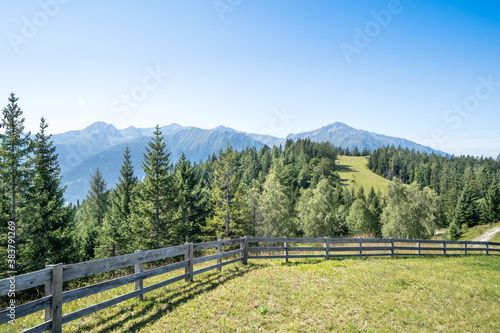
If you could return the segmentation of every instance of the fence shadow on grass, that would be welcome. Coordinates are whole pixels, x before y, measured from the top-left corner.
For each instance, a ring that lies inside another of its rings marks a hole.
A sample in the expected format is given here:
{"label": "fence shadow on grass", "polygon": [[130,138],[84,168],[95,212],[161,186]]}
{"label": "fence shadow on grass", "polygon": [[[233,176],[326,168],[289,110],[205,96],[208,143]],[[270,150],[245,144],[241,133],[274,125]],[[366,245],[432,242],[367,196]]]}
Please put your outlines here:
{"label": "fence shadow on grass", "polygon": [[[208,272],[201,275],[191,283],[182,282],[168,286],[152,294],[145,294],[143,301],[134,300],[134,305],[122,304],[117,312],[107,314],[105,318],[100,318],[95,321],[90,321],[78,327],[78,331],[89,331],[103,333],[112,332],[117,330],[133,332],[138,332],[147,326],[156,322],[168,313],[199,295],[213,290],[238,277],[242,277],[251,271],[257,270],[267,266],[266,264],[255,263],[251,263],[245,266],[241,265],[229,267],[226,272]],[[131,326],[124,328],[130,321],[134,321]],[[162,295],[152,295],[160,293]],[[155,306],[157,310],[153,312]],[[130,308],[134,308],[133,312]]]}

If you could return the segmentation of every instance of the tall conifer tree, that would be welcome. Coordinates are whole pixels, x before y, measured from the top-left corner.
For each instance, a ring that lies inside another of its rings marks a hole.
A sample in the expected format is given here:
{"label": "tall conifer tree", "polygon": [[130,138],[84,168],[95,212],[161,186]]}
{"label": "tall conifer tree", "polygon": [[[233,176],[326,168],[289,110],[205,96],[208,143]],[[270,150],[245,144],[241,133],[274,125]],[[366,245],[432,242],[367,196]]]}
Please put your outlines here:
{"label": "tall conifer tree", "polygon": [[[9,214],[1,218],[2,236],[7,235],[6,228],[9,220],[14,222],[16,227],[15,240],[16,246],[23,246],[23,235],[26,231],[21,216],[19,216],[19,208],[24,205],[25,192],[28,186],[30,174],[29,156],[31,145],[30,132],[25,133],[23,113],[17,103],[18,99],[13,92],[8,98],[9,104],[2,110],[3,118],[0,123],[0,127],[3,127],[3,132],[0,136],[0,183],[2,188],[0,213]],[[21,256],[20,250],[15,253]]]}
{"label": "tall conifer tree", "polygon": [[143,221],[138,221],[140,226],[138,231],[144,236],[144,246],[147,248],[159,248],[165,246],[172,245],[169,236],[172,226],[173,194],[170,155],[163,138],[159,125],[157,124],[152,138],[148,143],[144,156],[142,167],[145,173],[145,177],[143,181],[140,185],[140,208],[139,217]]}
{"label": "tall conifer tree", "polygon": [[132,207],[136,191],[137,179],[134,175],[134,168],[132,164],[129,147],[127,146],[124,153],[124,157],[120,172],[119,180],[115,189],[110,195],[110,207],[108,213],[104,219],[103,230],[100,236],[99,245],[99,257],[107,257],[125,254],[133,251],[132,247],[133,245],[132,239],[134,238],[131,228],[131,223]]}
{"label": "tall conifer tree", "polygon": [[63,194],[65,189],[61,187],[60,169],[57,159],[56,148],[45,131],[48,126],[44,118],[40,120],[40,131],[36,135],[33,145],[33,153],[30,159],[33,167],[32,173],[33,177],[27,191],[26,206],[22,209],[23,223],[26,228],[22,261],[28,271],[43,269],[46,264],[53,264],[61,262],[70,262],[74,257],[74,251],[71,236],[72,211],[65,206]]}

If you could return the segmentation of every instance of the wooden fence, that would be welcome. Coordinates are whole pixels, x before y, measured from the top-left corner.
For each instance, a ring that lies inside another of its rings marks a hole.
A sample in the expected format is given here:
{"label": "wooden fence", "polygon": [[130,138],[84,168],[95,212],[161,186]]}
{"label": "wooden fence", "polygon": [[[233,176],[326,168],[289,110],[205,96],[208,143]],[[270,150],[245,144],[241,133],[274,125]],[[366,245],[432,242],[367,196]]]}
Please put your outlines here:
{"label": "wooden fence", "polygon": [[[194,243],[148,251],[137,251],[132,254],[66,265],[60,264],[48,266],[42,270],[6,279],[0,280],[0,296],[5,296],[13,286],[17,292],[40,286],[45,286],[45,297],[0,312],[0,325],[8,323],[12,318],[10,314],[14,313],[17,319],[39,311],[45,310],[45,322],[23,332],[42,332],[48,330],[52,332],[62,332],[62,325],[85,316],[135,297],[141,297],[146,293],[184,279],[193,282],[193,276],[241,261],[245,265],[248,259],[271,259],[280,258],[286,260],[293,258],[325,258],[357,256],[406,256],[435,255],[500,254],[500,243],[484,242],[390,239],[346,238],[288,238],[244,237],[235,239],[214,241],[201,243]],[[135,290],[108,300],[65,315],[62,314],[63,304],[131,283],[135,283]],[[129,275],[86,286],[81,288],[63,291],[64,282],[134,266],[134,273]],[[184,268],[184,274],[144,287],[142,280]],[[184,255],[184,260],[143,271],[145,263]],[[216,254],[194,258],[194,251],[216,248]],[[193,265],[217,260],[216,264],[195,270]],[[239,249],[224,251],[222,247],[239,245]],[[305,243],[321,245],[319,246],[301,246]],[[221,259],[235,256],[239,256],[225,261]],[[306,252],[310,254],[293,254],[297,252]],[[249,245],[255,242],[257,246]]]}

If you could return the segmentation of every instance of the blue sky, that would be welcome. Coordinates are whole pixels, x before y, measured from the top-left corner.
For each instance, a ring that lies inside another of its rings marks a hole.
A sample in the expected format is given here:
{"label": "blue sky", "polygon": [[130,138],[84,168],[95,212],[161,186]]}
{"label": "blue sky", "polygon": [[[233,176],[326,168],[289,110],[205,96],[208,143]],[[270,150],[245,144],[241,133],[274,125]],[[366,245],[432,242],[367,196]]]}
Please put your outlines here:
{"label": "blue sky", "polygon": [[497,1],[351,1],[219,0],[113,1],[28,0],[0,2],[0,97],[5,105],[11,90],[19,96],[28,130],[37,131],[39,117],[45,115],[53,133],[82,128],[96,121],[111,122],[120,129],[130,126],[147,127],[172,123],[207,128],[223,125],[244,131],[282,136],[315,129],[337,121],[368,131],[405,138],[456,154],[496,156],[500,153],[500,5]]}

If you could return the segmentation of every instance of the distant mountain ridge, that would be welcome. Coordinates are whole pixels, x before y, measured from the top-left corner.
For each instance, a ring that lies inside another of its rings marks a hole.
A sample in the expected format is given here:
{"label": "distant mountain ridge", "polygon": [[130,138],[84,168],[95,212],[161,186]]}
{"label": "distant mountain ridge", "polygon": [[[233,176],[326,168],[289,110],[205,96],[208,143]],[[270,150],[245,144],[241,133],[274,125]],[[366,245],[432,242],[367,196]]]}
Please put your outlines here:
{"label": "distant mountain ridge", "polygon": [[[96,166],[100,169],[108,183],[108,188],[114,187],[117,181],[125,147],[129,146],[135,173],[140,179],[145,175],[140,166],[142,162],[144,150],[154,131],[154,128],[138,128],[131,126],[124,129],[118,129],[112,125],[102,122],[97,122],[81,130],[75,130],[53,135],[52,139],[56,146],[63,179],[63,185],[67,186],[65,197],[66,201],[71,202],[84,199],[89,188],[90,175],[95,172]],[[241,132],[225,126],[219,126],[213,129],[203,129],[195,127],[184,127],[175,123],[161,127],[165,142],[171,154],[170,158],[173,164],[179,157],[183,151],[189,160],[196,162],[204,161],[210,156],[226,146],[227,142],[231,143],[234,149],[239,151],[249,147],[254,147],[258,149],[266,145],[270,146],[284,144],[287,139],[297,140],[308,137],[313,141],[321,142],[328,141],[337,146],[353,149],[357,146],[360,150],[365,148],[370,150],[389,145],[399,146],[422,151],[444,155],[446,154],[405,139],[387,136],[353,128],[339,121],[316,130],[295,134],[290,134],[285,138],[281,138],[265,135]]]}

